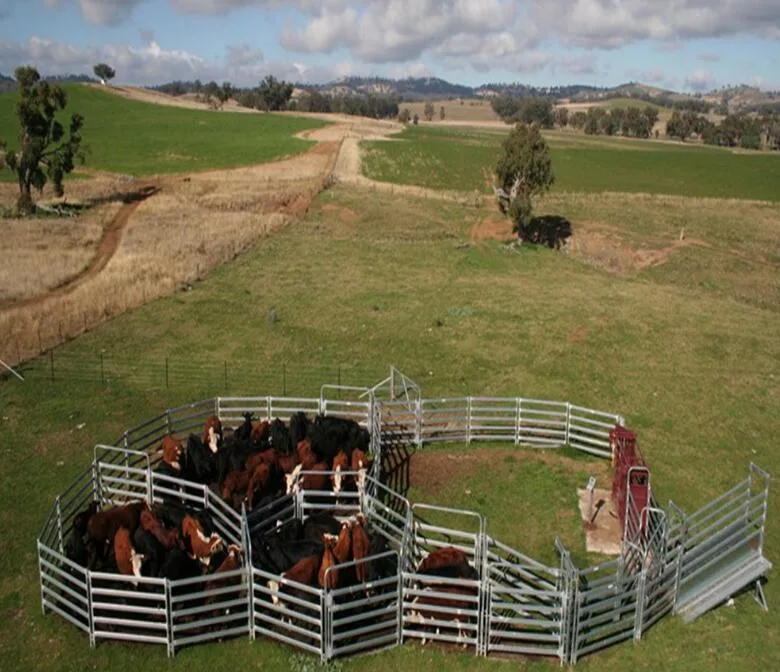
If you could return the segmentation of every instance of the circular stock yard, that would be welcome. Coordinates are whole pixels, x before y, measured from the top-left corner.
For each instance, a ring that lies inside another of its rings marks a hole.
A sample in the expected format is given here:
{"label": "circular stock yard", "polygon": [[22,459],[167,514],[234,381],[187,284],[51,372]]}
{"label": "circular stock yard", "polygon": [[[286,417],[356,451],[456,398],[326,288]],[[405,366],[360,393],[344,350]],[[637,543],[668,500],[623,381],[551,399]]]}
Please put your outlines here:
{"label": "circular stock yard", "polygon": [[[187,646],[239,636],[271,638],[326,660],[399,645],[408,640],[433,641],[460,647],[479,656],[510,655],[543,656],[567,664],[625,640],[637,640],[662,617],[675,612],[688,622],[748,587],[765,608],[761,580],[771,567],[763,554],[769,475],[751,463],[747,478],[694,513],[687,513],[671,502],[663,509],[653,497],[650,471],[622,417],[558,401],[477,397],[423,400],[418,385],[393,368],[388,378],[369,390],[324,385],[320,398],[236,397],[210,399],[167,411],[124,433],[113,446],[96,446],[92,464],[57,498],[37,542],[42,606],[86,632],[92,646],[105,639],[165,645],[169,656]],[[452,502],[411,503],[407,497],[415,476],[409,462],[416,451],[432,443],[487,443],[571,451],[612,460],[611,491],[601,494],[591,481],[580,494],[583,526],[590,536],[606,500],[611,500],[619,523],[616,557],[586,568],[577,566],[561,539],[554,539],[555,562],[541,562],[497,536],[480,512],[446,506]]]}

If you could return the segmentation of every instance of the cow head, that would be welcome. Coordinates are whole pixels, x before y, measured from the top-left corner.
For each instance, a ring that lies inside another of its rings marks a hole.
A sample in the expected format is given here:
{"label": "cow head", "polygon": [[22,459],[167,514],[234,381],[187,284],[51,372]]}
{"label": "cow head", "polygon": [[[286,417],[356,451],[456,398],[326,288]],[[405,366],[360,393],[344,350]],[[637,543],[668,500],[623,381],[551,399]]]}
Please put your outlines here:
{"label": "cow head", "polygon": [[279,594],[280,582],[273,580],[267,580],[267,586],[270,592],[272,602],[274,606],[278,606],[280,602],[279,598]]}
{"label": "cow head", "polygon": [[208,429],[208,441],[207,441],[209,448],[214,455],[218,452],[218,439],[219,435],[213,426],[209,426]]}
{"label": "cow head", "polygon": [[166,436],[163,441],[163,461],[169,465],[172,468],[178,471],[181,471],[181,457],[183,450],[183,446],[180,441],[171,436]]}
{"label": "cow head", "polygon": [[285,474],[286,494],[290,494],[292,492],[298,492],[298,480],[300,473],[302,469],[302,465],[298,464],[293,468],[292,472]]}

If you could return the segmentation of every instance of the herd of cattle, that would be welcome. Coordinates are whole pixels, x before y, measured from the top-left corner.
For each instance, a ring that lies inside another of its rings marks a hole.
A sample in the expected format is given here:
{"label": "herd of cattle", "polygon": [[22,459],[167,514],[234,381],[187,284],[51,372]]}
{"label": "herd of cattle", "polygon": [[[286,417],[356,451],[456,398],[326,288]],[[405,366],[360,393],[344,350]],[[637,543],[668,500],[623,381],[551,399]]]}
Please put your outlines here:
{"label": "herd of cattle", "polygon": [[[202,435],[191,434],[185,444],[172,436],[165,436],[160,447],[162,458],[155,470],[160,474],[207,485],[233,507],[250,510],[299,489],[319,491],[331,490],[337,496],[344,491],[361,489],[369,466],[369,433],[352,420],[318,416],[312,421],[299,412],[286,424],[280,420],[253,422],[249,414],[237,429],[224,431],[217,416],[207,418]],[[199,589],[205,592],[241,582],[239,577],[222,578],[218,575],[242,568],[246,559],[242,547],[227,543],[218,533],[208,511],[195,509],[182,499],[168,494],[160,503],[133,501],[99,511],[96,502],[75,516],[64,548],[67,558],[83,568],[133,577],[151,577],[175,580],[214,575]],[[390,551],[386,538],[360,513],[338,519],[334,515],[347,510],[331,498],[332,508],[300,519],[263,527],[250,536],[252,565],[276,578],[267,581],[266,600],[277,607],[312,599],[313,591],[301,591],[296,585],[331,589],[355,586],[348,600],[371,596],[376,581],[398,575],[397,555],[388,553],[371,563],[363,560]],[[476,589],[425,581],[417,589],[410,616],[411,622],[424,624],[426,618],[456,622],[470,605],[458,596],[476,594]],[[472,579],[479,578],[464,552],[450,546],[428,553],[414,572],[421,575]]]}

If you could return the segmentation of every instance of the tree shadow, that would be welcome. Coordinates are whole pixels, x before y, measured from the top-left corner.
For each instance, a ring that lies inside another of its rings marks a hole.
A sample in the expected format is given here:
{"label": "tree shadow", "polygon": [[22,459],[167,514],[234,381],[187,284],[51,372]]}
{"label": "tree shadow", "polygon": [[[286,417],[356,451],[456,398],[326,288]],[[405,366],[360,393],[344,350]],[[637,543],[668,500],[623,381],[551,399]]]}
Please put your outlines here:
{"label": "tree shadow", "polygon": [[525,227],[522,238],[527,241],[537,244],[542,244],[554,249],[560,249],[561,245],[572,235],[572,229],[571,222],[565,217],[558,215],[544,215],[532,218],[529,224]]}

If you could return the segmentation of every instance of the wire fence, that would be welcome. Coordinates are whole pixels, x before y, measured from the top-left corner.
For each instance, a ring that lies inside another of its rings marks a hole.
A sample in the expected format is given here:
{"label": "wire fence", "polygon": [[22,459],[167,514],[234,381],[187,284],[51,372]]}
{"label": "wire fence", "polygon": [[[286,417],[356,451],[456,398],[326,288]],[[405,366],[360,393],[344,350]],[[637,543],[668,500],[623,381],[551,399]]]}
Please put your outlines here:
{"label": "wire fence", "polygon": [[[72,353],[51,350],[45,355],[14,368],[29,382],[48,382],[69,381],[99,386],[130,385],[159,390],[205,391],[214,394],[248,393],[257,390],[274,395],[319,395],[321,386],[326,383],[342,386],[370,387],[386,376],[386,367],[379,365],[363,365],[352,363],[336,363],[313,366],[309,363],[265,362],[254,359],[180,356],[174,355],[149,356],[141,358],[99,352],[90,354]],[[12,374],[6,371],[0,376],[0,380],[10,378]]]}

